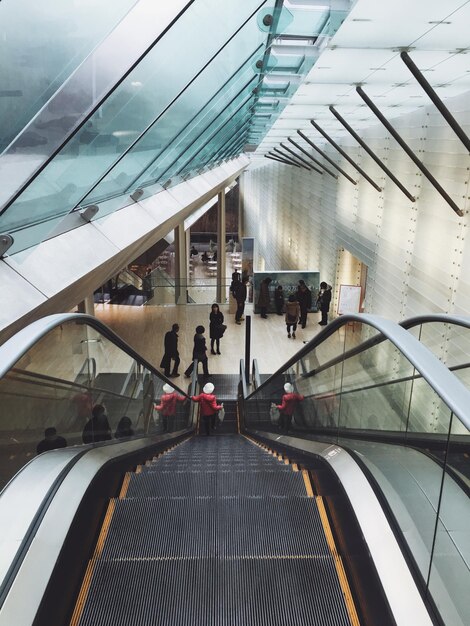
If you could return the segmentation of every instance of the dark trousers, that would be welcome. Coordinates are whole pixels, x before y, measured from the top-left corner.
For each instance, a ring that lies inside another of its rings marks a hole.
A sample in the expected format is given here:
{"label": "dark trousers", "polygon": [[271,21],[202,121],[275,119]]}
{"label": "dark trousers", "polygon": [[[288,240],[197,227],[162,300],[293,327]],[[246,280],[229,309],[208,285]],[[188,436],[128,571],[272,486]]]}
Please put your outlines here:
{"label": "dark trousers", "polygon": [[[208,368],[208,361],[207,356],[202,357],[198,358],[197,363],[201,362],[203,367],[203,374],[207,376],[209,375]],[[192,361],[190,365],[185,372],[185,376],[190,376],[193,370],[194,365],[194,361]]]}
{"label": "dark trousers", "polygon": [[280,421],[279,423],[281,431],[285,432],[286,433],[288,432],[291,424],[292,418],[292,416],[284,413],[280,413]]}
{"label": "dark trousers", "polygon": [[321,323],[322,325],[326,325],[328,322],[328,315],[329,309],[323,309],[322,307],[321,312]]}
{"label": "dark trousers", "polygon": [[[180,363],[180,359],[179,356],[178,356],[173,359],[174,360],[174,364],[172,372],[173,375],[178,373],[178,368]],[[165,376],[168,377],[170,374],[171,359],[169,359],[168,362],[168,366],[164,371]]]}
{"label": "dark trousers", "polygon": [[267,316],[267,306],[261,306],[260,309],[260,313],[262,318],[266,318]]}
{"label": "dark trousers", "polygon": [[209,436],[211,431],[211,427],[214,428],[215,420],[217,416],[215,413],[214,415],[202,416],[201,417],[201,423],[204,427],[205,433],[208,437]]}
{"label": "dark trousers", "polygon": [[168,416],[163,415],[162,417],[163,425],[164,432],[172,432],[174,423],[175,421],[175,416],[173,415],[166,415]]}
{"label": "dark trousers", "polygon": [[237,300],[237,309],[235,315],[235,321],[240,321],[242,316],[243,316],[245,306],[245,302],[238,302]]}
{"label": "dark trousers", "polygon": [[287,331],[288,334],[290,334],[291,330],[291,325],[292,327],[293,332],[295,332],[297,328],[297,323],[289,324],[291,323],[286,323]]}
{"label": "dark trousers", "polygon": [[300,317],[299,322],[302,328],[305,328],[307,319],[307,308],[305,308],[301,307],[300,312]]}
{"label": "dark trousers", "polygon": [[211,350],[214,350],[214,345],[216,346],[216,350],[219,351],[220,351],[220,339],[218,338],[214,339],[211,339]]}

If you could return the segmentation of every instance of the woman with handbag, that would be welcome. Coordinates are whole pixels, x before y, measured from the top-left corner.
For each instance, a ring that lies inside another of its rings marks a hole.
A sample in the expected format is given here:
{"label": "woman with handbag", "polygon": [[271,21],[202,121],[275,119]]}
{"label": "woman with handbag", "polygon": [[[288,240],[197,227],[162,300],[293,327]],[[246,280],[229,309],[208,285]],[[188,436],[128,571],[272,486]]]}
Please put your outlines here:
{"label": "woman with handbag", "polygon": [[[219,308],[218,304],[214,303],[211,308],[210,317],[209,315],[210,323],[209,328],[211,343],[211,354],[215,355],[216,354],[220,355],[220,339],[223,335],[226,329],[226,327],[223,322],[224,322],[224,317],[222,313]],[[214,349],[214,343],[216,347],[216,352]]]}

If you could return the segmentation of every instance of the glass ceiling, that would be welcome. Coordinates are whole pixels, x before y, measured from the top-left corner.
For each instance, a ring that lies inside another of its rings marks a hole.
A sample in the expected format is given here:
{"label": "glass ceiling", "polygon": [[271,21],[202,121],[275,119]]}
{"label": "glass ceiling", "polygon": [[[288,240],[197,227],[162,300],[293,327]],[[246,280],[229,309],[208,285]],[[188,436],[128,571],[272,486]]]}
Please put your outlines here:
{"label": "glass ceiling", "polygon": [[[10,254],[35,246],[70,227],[67,214],[91,204],[100,206],[97,218],[129,204],[129,195],[138,188],[171,186],[260,144],[347,15],[351,4],[350,0],[337,0],[334,5],[345,10],[330,10],[329,3],[316,0],[293,1],[227,0],[173,0],[168,8],[149,0],[117,0],[96,5],[89,0],[43,0],[40,11],[31,0],[3,0],[0,4],[0,78],[0,233],[8,233],[15,239]],[[14,62],[21,58],[20,72]]]}
{"label": "glass ceiling", "polygon": [[164,4],[149,0],[118,0],[96,3],[89,0],[43,0],[39,5],[29,0],[1,0],[0,7],[0,232],[15,238],[9,254],[30,248],[81,222],[67,219],[73,211],[91,204],[99,205],[98,218],[129,204],[129,195],[139,187],[151,193],[174,185],[245,151],[253,152],[253,162],[265,162],[264,156],[292,136],[310,154],[310,146],[296,131],[322,147],[326,142],[309,121],[313,119],[336,140],[348,132],[328,108],[332,105],[357,132],[378,121],[355,90],[358,83],[389,120],[429,103],[429,99],[399,56],[404,48],[443,100],[470,90],[468,30],[470,2],[461,0],[397,0],[393,3],[378,3],[374,0],[225,0],[175,0]]}

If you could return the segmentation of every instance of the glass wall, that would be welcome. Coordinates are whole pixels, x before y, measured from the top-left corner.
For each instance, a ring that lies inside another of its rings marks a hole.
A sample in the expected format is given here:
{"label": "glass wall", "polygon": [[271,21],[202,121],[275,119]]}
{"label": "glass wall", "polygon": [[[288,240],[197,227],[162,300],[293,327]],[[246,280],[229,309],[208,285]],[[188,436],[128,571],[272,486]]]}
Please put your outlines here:
{"label": "glass wall", "polygon": [[[470,439],[468,425],[470,421],[470,394],[448,370],[429,352],[427,365],[440,368],[442,387],[441,396],[413,365],[413,359],[402,353],[392,341],[358,322],[341,325],[322,341],[314,340],[300,355],[248,397],[244,404],[244,423],[247,428],[282,435],[325,441],[340,445],[350,451],[385,498],[417,571],[421,575],[422,587],[432,597],[445,624],[470,624],[470,610],[465,591],[470,583],[470,533],[464,522],[470,513]],[[458,419],[444,399],[445,393],[468,397]],[[442,332],[423,324],[418,335],[432,346],[434,338]],[[463,329],[454,328],[445,335],[449,341],[456,341]],[[422,346],[413,340],[409,352],[422,350]]]}
{"label": "glass wall", "polygon": [[148,368],[97,330],[75,318],[50,331],[19,359],[17,363],[0,379],[0,488],[30,459],[40,452],[61,447],[127,439],[188,428],[191,420],[191,404],[184,391],[178,390],[179,395],[186,397],[186,401],[178,402],[175,419],[170,422],[155,409],[162,394],[164,379],[155,371]]}

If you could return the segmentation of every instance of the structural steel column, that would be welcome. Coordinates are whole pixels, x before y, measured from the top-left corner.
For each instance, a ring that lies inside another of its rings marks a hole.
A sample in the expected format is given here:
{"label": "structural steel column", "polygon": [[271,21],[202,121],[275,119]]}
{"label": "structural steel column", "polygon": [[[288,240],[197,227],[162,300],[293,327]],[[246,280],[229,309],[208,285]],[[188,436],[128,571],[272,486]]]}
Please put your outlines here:
{"label": "structural steel column", "polygon": [[183,222],[174,229],[175,263],[175,304],[187,304],[188,273],[188,264],[187,243]]}
{"label": "structural steel column", "polygon": [[223,304],[226,302],[226,260],[225,247],[226,231],[225,198],[225,190],[218,193],[217,228],[217,293],[216,298],[218,303]]}

